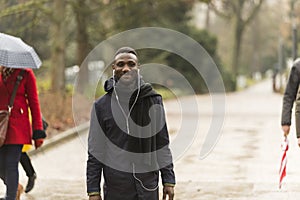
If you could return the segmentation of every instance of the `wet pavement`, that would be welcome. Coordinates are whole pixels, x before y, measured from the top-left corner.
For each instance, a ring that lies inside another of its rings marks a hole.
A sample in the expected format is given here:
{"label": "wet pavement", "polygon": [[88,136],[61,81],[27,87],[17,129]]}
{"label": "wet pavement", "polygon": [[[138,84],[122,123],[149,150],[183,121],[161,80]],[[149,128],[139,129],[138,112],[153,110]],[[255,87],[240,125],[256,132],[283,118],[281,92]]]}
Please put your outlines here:
{"label": "wet pavement", "polygon": [[[260,200],[271,199],[275,200],[289,199],[293,200],[300,198],[300,151],[296,143],[295,129],[293,126],[290,135],[290,147],[288,154],[287,176],[281,190],[278,189],[278,172],[281,153],[280,144],[282,140],[282,133],[280,127],[280,119],[282,95],[272,93],[272,84],[269,79],[244,91],[226,95],[226,112],[225,119],[219,140],[214,149],[207,157],[201,160],[199,158],[201,148],[213,117],[211,99],[209,95],[198,96],[197,99],[200,115],[198,115],[197,110],[193,108],[181,111],[190,113],[184,116],[189,118],[190,123],[198,122],[199,124],[193,143],[181,157],[175,157],[175,169],[177,178],[176,193],[176,199],[181,200],[189,199],[196,200]],[[35,188],[28,194],[23,194],[21,200],[51,200],[88,199],[85,190],[86,146],[86,133],[81,136],[31,157],[38,176]],[[179,137],[177,132],[182,125],[181,112],[177,101],[165,101],[170,132],[172,132],[171,141],[173,142]],[[26,176],[20,166],[20,182],[26,186]],[[181,103],[189,105],[191,98],[184,98]],[[0,183],[0,194],[4,193],[4,185]]]}

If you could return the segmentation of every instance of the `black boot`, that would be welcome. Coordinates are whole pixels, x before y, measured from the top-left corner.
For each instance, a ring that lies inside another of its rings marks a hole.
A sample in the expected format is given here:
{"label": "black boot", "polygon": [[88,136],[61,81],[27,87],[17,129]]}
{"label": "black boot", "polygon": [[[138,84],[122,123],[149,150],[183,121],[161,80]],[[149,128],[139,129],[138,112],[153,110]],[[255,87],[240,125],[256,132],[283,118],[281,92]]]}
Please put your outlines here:
{"label": "black boot", "polygon": [[30,192],[33,188],[35,183],[35,179],[37,178],[36,174],[34,173],[32,176],[28,177],[28,182],[26,187],[25,192],[26,193]]}

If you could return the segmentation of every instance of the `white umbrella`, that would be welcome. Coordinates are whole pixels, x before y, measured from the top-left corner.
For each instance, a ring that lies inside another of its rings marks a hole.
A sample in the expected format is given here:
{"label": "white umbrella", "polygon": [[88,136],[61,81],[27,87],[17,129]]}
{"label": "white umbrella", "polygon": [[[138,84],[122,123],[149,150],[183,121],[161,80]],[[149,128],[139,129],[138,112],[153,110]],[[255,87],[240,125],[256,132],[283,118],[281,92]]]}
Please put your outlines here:
{"label": "white umbrella", "polygon": [[40,67],[42,63],[38,56],[33,48],[25,43],[19,38],[9,35],[2,33],[0,33],[0,66],[3,66],[11,68],[38,68]]}

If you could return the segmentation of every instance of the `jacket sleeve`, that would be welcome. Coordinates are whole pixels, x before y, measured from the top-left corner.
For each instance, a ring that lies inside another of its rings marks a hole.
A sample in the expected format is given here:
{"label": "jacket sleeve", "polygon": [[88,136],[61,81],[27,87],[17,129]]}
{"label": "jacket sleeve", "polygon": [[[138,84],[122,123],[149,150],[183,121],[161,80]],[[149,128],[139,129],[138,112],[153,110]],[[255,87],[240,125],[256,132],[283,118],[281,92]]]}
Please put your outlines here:
{"label": "jacket sleeve", "polygon": [[88,152],[87,169],[86,175],[87,177],[87,192],[88,194],[93,193],[99,193],[100,195],[100,188],[101,176],[103,167],[102,163],[95,158],[92,154]]}
{"label": "jacket sleeve", "polygon": [[104,158],[104,152],[105,144],[103,138],[101,134],[101,129],[96,112],[95,104],[94,103],[91,113],[90,127],[89,131],[88,140],[88,152],[87,169],[86,173],[87,179],[87,193],[90,194],[100,193],[100,185],[102,172],[104,165],[102,162]]}
{"label": "jacket sleeve", "polygon": [[300,81],[300,74],[298,69],[295,64],[292,68],[289,76],[287,85],[284,93],[282,110],[281,123],[281,125],[291,125],[291,115],[294,102],[296,98]]}
{"label": "jacket sleeve", "polygon": [[157,143],[164,143],[168,140],[168,144],[161,148],[159,152],[158,150],[157,156],[158,162],[160,169],[162,181],[163,185],[175,186],[176,181],[175,180],[175,174],[173,168],[173,164],[172,155],[169,146],[169,139],[167,130],[166,125],[161,132],[159,134],[158,139]]}
{"label": "jacket sleeve", "polygon": [[42,119],[40,106],[38,96],[36,80],[34,74],[32,70],[30,69],[31,70],[26,70],[26,73],[23,75],[26,76],[26,84],[25,89],[26,87],[26,93],[29,106],[31,112],[32,120],[32,124],[33,130],[41,130],[42,132],[43,128]]}
{"label": "jacket sleeve", "polygon": [[162,106],[159,112],[156,119],[164,123],[161,130],[160,131],[157,135],[156,143],[159,150],[157,153],[158,164],[159,164],[161,175],[163,185],[174,186],[175,186],[176,183],[175,178],[175,174],[173,168],[173,161],[171,151],[169,147],[169,135],[165,118],[165,114],[161,97],[158,98],[158,103]]}

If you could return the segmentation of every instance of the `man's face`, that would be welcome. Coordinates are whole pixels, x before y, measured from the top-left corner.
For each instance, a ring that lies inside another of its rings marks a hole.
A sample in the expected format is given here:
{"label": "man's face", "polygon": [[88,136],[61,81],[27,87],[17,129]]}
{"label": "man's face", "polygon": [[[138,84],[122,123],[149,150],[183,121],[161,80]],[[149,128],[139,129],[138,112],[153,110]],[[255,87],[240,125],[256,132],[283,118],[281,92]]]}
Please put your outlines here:
{"label": "man's face", "polygon": [[136,81],[137,76],[138,66],[138,62],[137,58],[134,54],[130,53],[119,53],[115,58],[114,65],[113,63],[113,68],[115,71],[115,75],[118,80],[123,84],[128,85],[134,82],[135,79]]}

